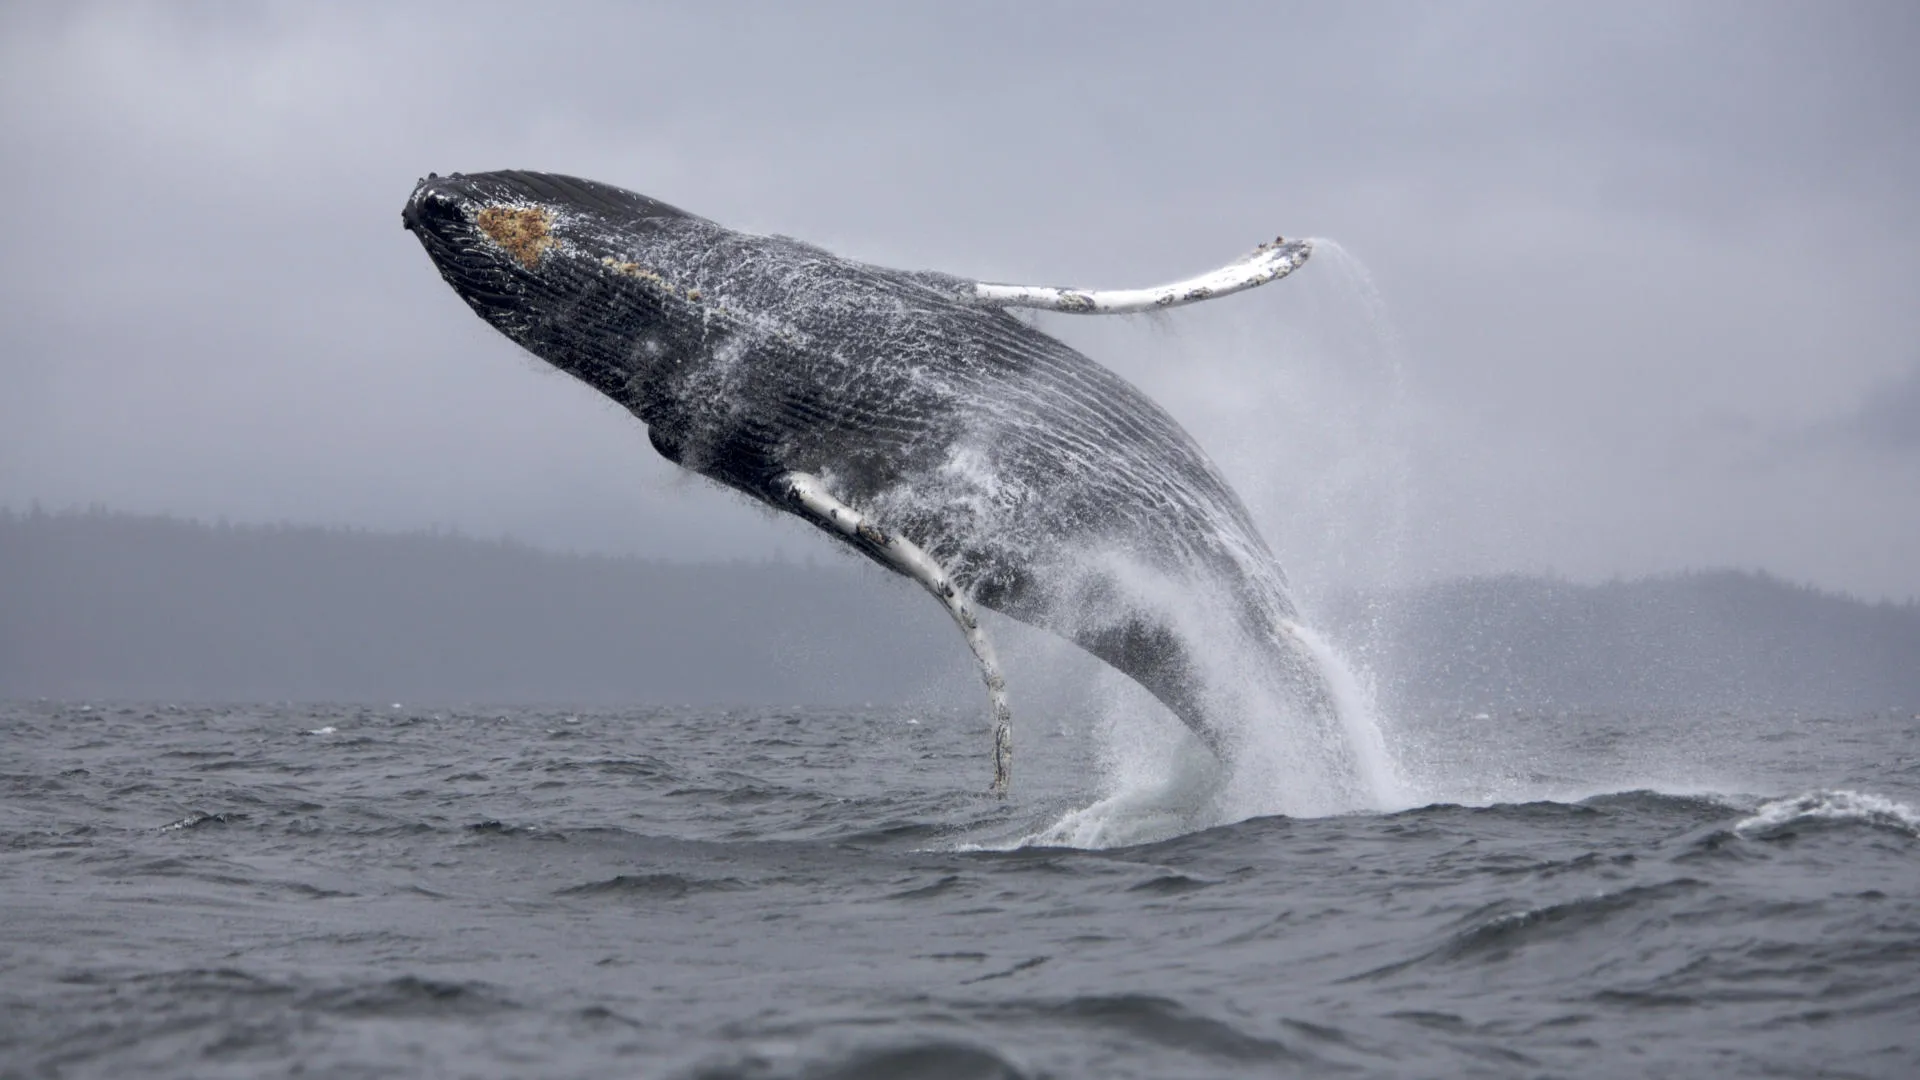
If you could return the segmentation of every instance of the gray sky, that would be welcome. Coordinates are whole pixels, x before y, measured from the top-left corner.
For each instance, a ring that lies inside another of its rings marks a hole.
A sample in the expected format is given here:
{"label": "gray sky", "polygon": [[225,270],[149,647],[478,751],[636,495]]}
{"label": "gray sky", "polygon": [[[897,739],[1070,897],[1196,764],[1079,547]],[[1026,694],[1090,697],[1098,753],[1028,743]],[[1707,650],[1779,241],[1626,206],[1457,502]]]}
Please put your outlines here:
{"label": "gray sky", "polygon": [[0,268],[0,500],[391,528],[441,526],[577,549],[713,558],[825,552],[818,540],[660,463],[636,421],[523,355],[465,310],[399,225],[399,209],[417,175],[511,167],[573,172],[646,192],[736,227],[798,236],[871,261],[1034,283],[1137,286],[1215,266],[1278,232],[1339,241],[1285,283],[1155,319],[1046,323],[1164,400],[1229,470],[1303,588],[1491,570],[1554,571],[1585,579],[1709,566],[1750,566],[1871,597],[1920,594],[1920,7],[1896,4],[1212,5],[1174,19],[1165,5],[605,5],[549,13],[522,5],[10,5],[0,17],[0,190],[9,219]]}

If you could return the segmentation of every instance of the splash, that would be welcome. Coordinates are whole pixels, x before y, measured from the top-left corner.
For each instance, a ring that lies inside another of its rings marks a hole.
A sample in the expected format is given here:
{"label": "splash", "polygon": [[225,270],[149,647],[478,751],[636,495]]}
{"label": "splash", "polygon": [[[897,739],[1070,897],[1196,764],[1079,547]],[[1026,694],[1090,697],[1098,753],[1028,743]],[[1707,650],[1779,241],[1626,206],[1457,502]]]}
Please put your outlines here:
{"label": "splash", "polygon": [[1138,690],[1124,685],[1104,685],[1096,740],[1104,795],[1089,806],[1071,809],[1013,844],[1099,848],[1146,843],[1263,816],[1314,817],[1399,810],[1416,804],[1394,760],[1369,687],[1333,646],[1304,626],[1292,631],[1317,663],[1333,699],[1330,714],[1300,708],[1298,698],[1271,667],[1272,653],[1238,641],[1206,637],[1204,684],[1233,706],[1215,712],[1226,720],[1226,754],[1218,757]]}
{"label": "splash", "polygon": [[1099,326],[1087,348],[1170,409],[1203,443],[1254,512],[1263,532],[1295,574],[1289,589],[1302,616],[1275,628],[1283,651],[1308,660],[1329,708],[1307,709],[1274,662],[1275,642],[1220,615],[1234,604],[1191,581],[1128,579],[1130,592],[1154,599],[1195,658],[1227,751],[1218,760],[1149,702],[1110,690],[1097,736],[1103,796],[1022,837],[1022,843],[1099,847],[1146,842],[1259,816],[1318,816],[1399,810],[1424,801],[1401,767],[1391,725],[1377,703],[1393,612],[1371,609],[1357,638],[1336,642],[1313,625],[1315,603],[1343,587],[1377,586],[1401,575],[1409,500],[1408,410],[1400,346],[1378,289],[1366,266],[1336,243],[1315,240],[1315,274],[1301,275],[1294,292],[1240,305],[1237,319],[1178,326],[1158,318],[1161,332],[1146,350]]}
{"label": "splash", "polygon": [[1350,745],[1359,783],[1376,810],[1401,810],[1416,804],[1386,741],[1373,685],[1350,666],[1338,649],[1308,626],[1297,626],[1293,630],[1317,661],[1333,693],[1336,711]]}

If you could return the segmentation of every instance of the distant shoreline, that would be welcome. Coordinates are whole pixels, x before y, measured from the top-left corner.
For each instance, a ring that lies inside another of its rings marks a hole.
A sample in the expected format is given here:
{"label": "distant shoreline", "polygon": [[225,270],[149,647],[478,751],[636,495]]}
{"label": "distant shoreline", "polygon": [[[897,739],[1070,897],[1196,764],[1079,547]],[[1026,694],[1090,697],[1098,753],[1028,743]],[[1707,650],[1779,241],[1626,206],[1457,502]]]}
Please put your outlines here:
{"label": "distant shoreline", "polygon": [[[517,542],[438,532],[386,533],[325,526],[214,524],[105,511],[0,511],[0,699],[93,701],[573,703],[580,706],[821,704],[938,700],[968,682],[964,650],[914,589],[854,560],[677,563],[632,556],[558,553]],[[1752,708],[1920,711],[1920,604],[1867,603],[1745,571],[1702,572],[1590,585],[1525,575],[1461,579],[1383,594],[1338,594],[1312,614],[1370,672],[1389,708],[1467,714],[1493,708]]]}

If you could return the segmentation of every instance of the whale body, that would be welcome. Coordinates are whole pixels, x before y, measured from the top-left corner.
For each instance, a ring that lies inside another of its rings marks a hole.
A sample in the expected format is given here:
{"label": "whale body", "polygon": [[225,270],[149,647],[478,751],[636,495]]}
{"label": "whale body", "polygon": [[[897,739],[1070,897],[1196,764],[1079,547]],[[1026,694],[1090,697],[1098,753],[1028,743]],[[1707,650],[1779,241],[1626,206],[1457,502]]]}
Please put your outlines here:
{"label": "whale body", "polygon": [[944,601],[981,659],[996,713],[996,787],[1005,790],[1008,746],[1000,675],[970,605],[985,607],[1066,638],[1143,686],[1220,753],[1230,753],[1223,699],[1199,675],[1188,626],[1199,612],[1252,646],[1306,711],[1331,709],[1312,654],[1291,631],[1296,615],[1284,575],[1244,506],[1194,440],[1159,406],[1120,377],[1005,309],[1022,305],[1072,312],[1141,310],[1197,301],[1284,275],[1308,256],[1304,242],[1273,242],[1238,264],[1175,286],[1119,293],[988,285],[949,275],[865,265],[791,238],[745,234],[618,187],[552,174],[507,171],[423,179],[402,214],[448,284],[484,320],[542,360],[590,385],[646,424],[651,444],[669,460],[757,501],[801,517],[890,570],[914,577]]}

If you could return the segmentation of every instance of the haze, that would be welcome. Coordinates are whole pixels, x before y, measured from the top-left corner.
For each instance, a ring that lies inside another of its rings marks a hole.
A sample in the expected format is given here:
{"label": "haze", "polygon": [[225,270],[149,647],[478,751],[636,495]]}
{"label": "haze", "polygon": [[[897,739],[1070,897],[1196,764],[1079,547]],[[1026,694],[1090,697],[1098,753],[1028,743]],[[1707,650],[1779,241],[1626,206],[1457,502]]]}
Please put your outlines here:
{"label": "haze", "polygon": [[0,192],[9,220],[0,276],[0,506],[99,504],[139,512],[509,535],[548,547],[693,559],[824,553],[818,537],[673,472],[628,415],[528,358],[460,305],[398,222],[411,183],[424,173],[527,167],[614,181],[738,228],[791,234],[873,262],[1025,282],[1111,287],[1150,284],[1217,265],[1279,232],[1338,241],[1288,282],[1151,321],[1046,322],[1168,403],[1243,489],[1284,561],[1308,590],[1504,570],[1549,571],[1587,580],[1717,566],[1752,567],[1869,598],[1920,596],[1920,64],[1920,7],[1890,4],[1214,5],[1175,17],[1165,5],[579,5],[460,5],[11,5],[0,17]]}

